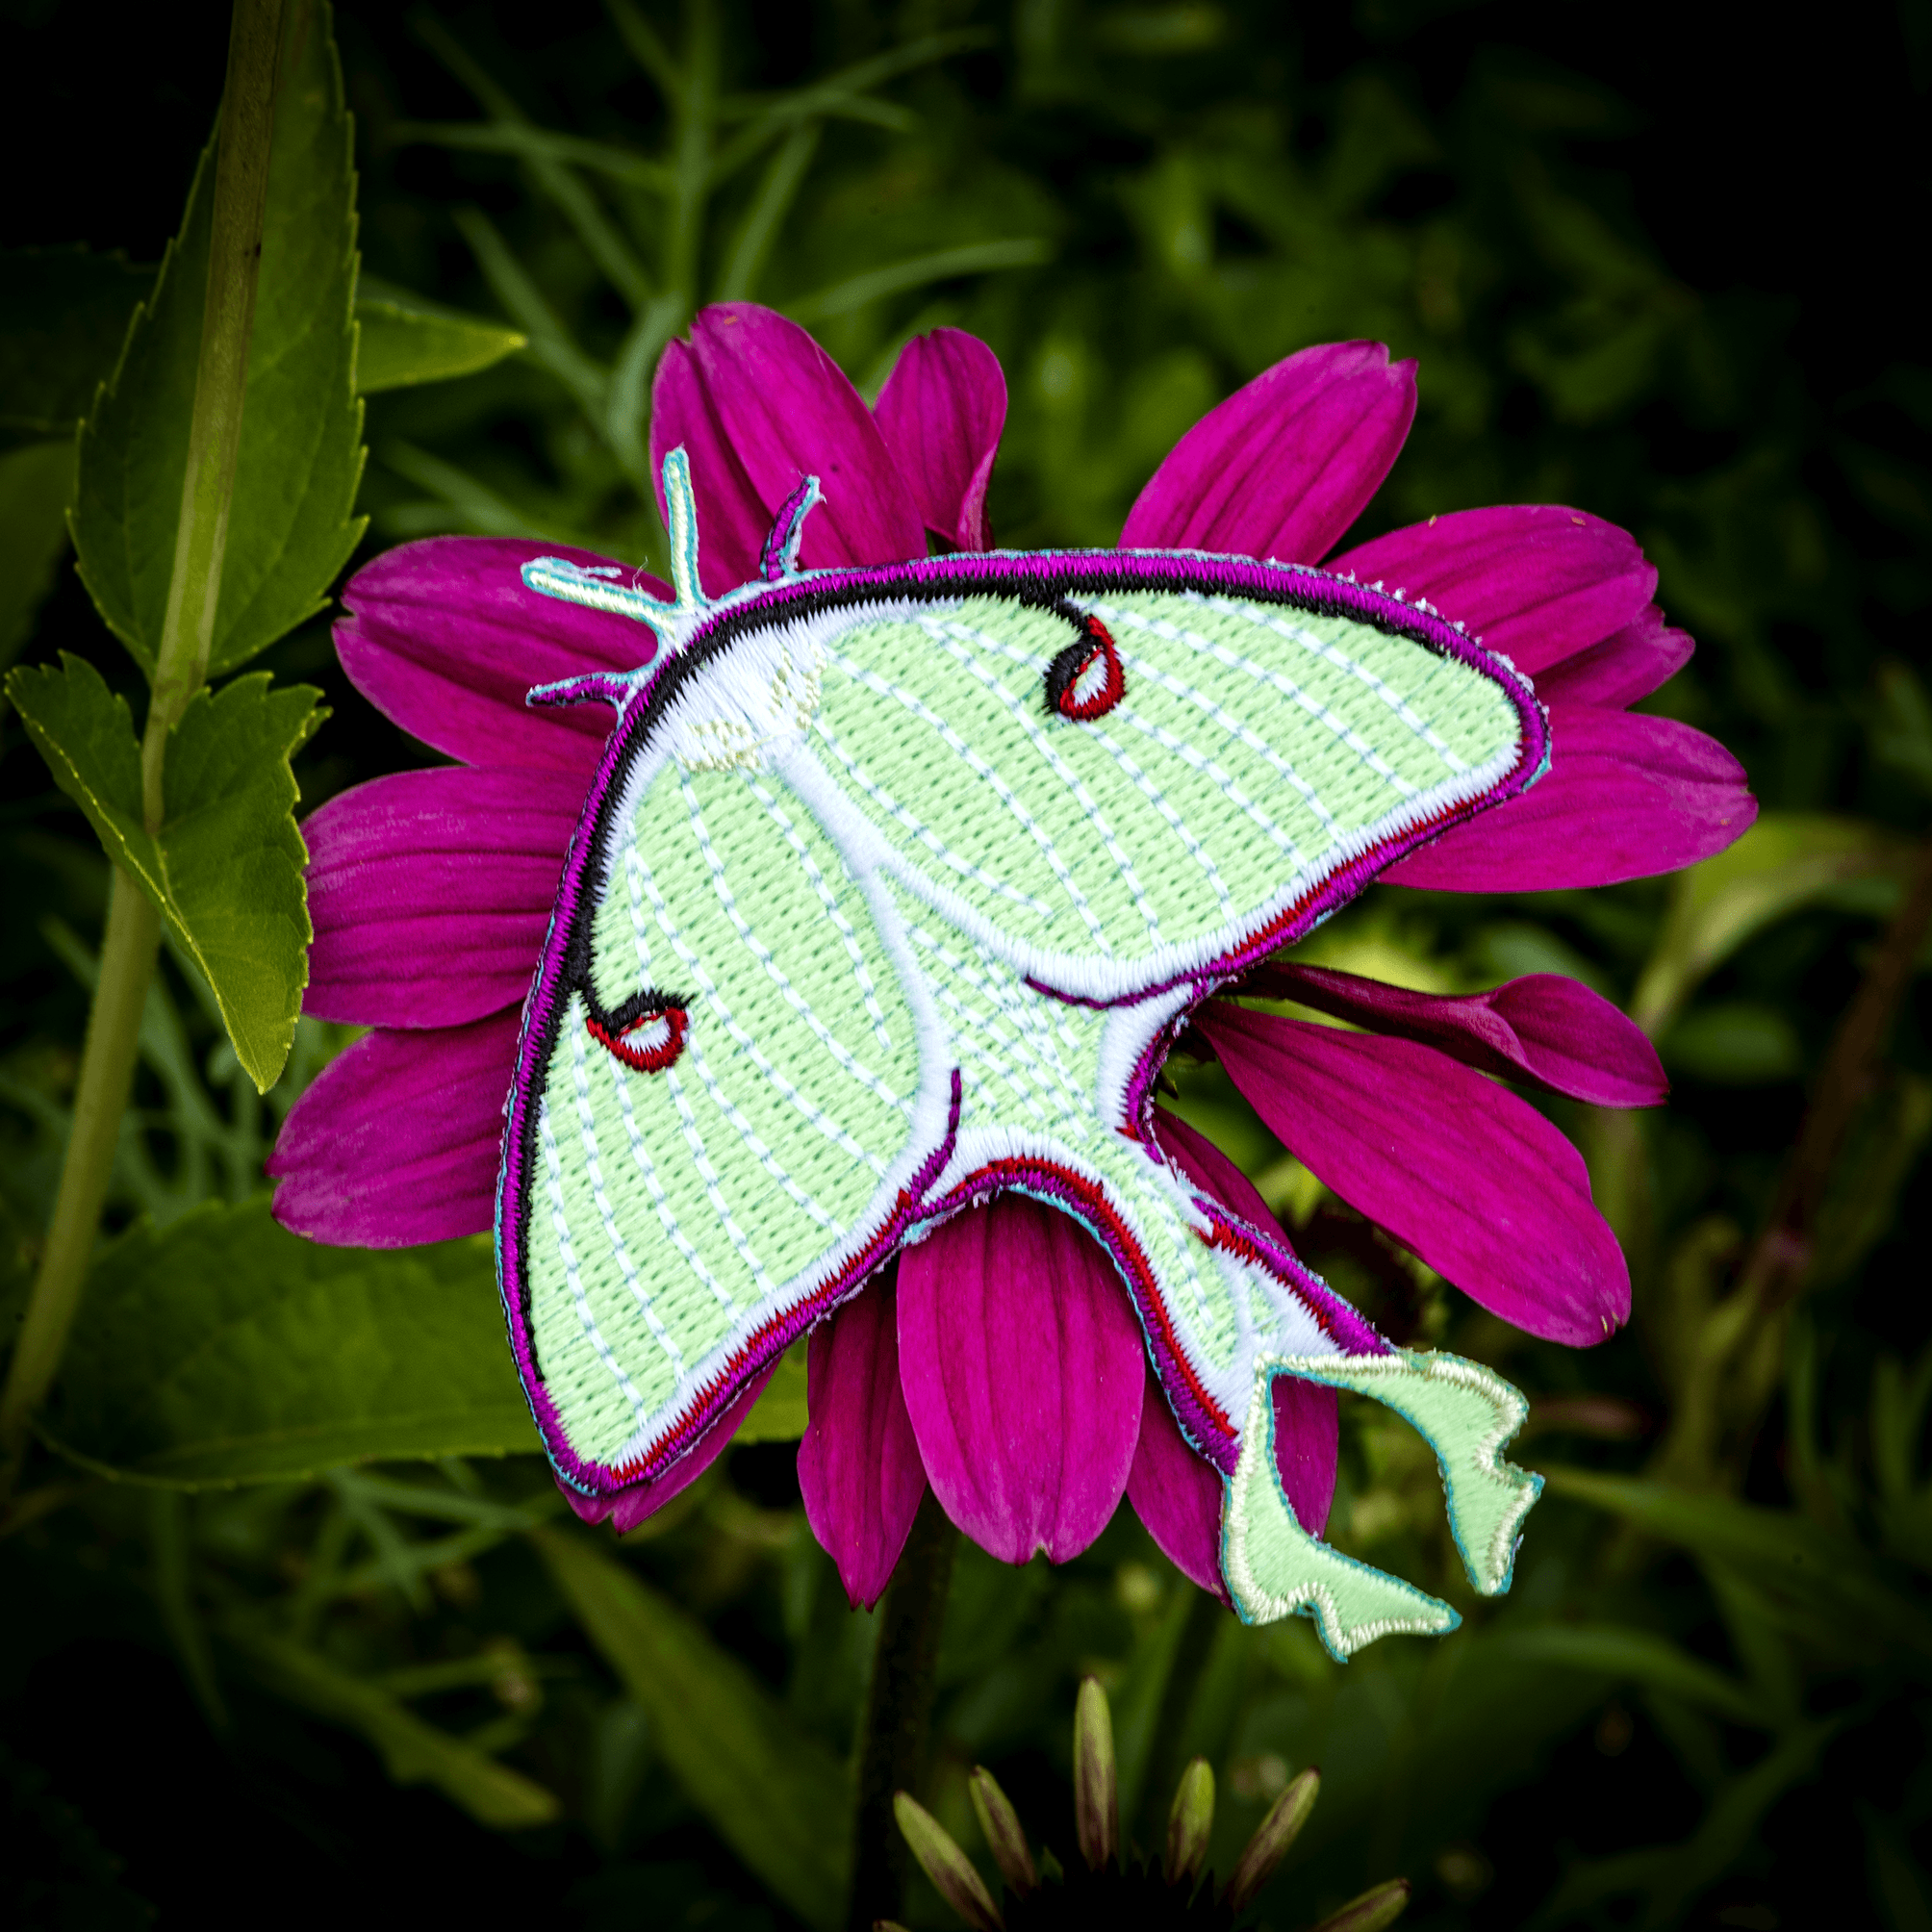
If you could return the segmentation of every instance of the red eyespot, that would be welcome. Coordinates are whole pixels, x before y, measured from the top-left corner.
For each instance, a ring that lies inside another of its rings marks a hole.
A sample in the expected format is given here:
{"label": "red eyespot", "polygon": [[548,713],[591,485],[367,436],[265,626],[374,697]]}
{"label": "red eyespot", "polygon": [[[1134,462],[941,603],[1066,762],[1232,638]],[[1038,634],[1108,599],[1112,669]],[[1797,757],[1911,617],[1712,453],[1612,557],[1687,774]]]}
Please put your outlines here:
{"label": "red eyespot", "polygon": [[1124,672],[1114,641],[1099,620],[1089,615],[1080,619],[1084,636],[1056,655],[1045,674],[1048,707],[1073,722],[1086,722],[1106,714],[1118,703],[1125,691]]}
{"label": "red eyespot", "polygon": [[653,1006],[624,1019],[614,1013],[607,1021],[594,1015],[586,1020],[587,1032],[625,1066],[641,1073],[652,1074],[668,1070],[680,1055],[689,1032],[689,1017],[684,1005],[667,1004]]}

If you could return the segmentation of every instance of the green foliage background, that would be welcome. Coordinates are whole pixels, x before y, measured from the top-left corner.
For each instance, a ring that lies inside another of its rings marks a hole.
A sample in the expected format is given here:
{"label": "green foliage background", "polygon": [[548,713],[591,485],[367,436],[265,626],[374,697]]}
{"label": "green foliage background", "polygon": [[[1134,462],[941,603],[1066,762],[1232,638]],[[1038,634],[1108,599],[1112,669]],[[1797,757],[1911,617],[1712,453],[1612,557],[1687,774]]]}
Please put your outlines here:
{"label": "green foliage background", "polygon": [[[1524,1458],[1550,1475],[1507,1601],[1462,1596],[1427,1452],[1397,1424],[1349,1409],[1333,1538],[1462,1605],[1463,1630],[1331,1665],[1304,1626],[1247,1632],[1180,1583],[1128,1513],[1076,1563],[1010,1572],[965,1549],[952,1589],[928,1802],[976,1854],[965,1773],[991,1765],[1036,1831],[1069,1857],[1068,1723],[1080,1673],[1112,1690],[1129,1822],[1150,1843],[1181,1764],[1203,1751],[1221,1776],[1220,1869],[1291,1773],[1318,1761],[1324,1796],[1258,1920],[1292,1928],[1395,1870],[1415,1881],[1414,1922],[1447,1926],[1932,1924],[1925,1735],[1932,1641],[1924,1159],[1932,1094],[1922,948],[1881,1055],[1855,1069],[1851,1133],[1818,1179],[1816,1258],[1788,1307],[1735,1300],[1850,1003],[1899,911],[1932,792],[1925,620],[1932,557],[1932,368],[1906,270],[1924,217],[1927,13],[1872,11],[1792,44],[1691,45],[1677,9],[1555,20],[1528,8],[1362,0],[1351,14],[1254,5],[666,6],[345,10],[336,22],[360,175],[361,547],[448,530],[534,534],[648,560],[661,541],[643,483],[648,370],[696,300],[751,296],[795,314],[870,393],[909,333],[950,322],[982,335],[1006,367],[1012,402],[990,506],[1003,544],[1105,543],[1174,438],[1233,386],[1307,342],[1369,335],[1422,364],[1417,430],[1361,533],[1472,503],[1569,500],[1635,529],[1700,654],[1653,704],[1718,734],[1749,766],[1766,826],[1692,882],[1490,901],[1374,893],[1319,937],[1320,957],[1440,991],[1564,970],[1619,999],[1657,1035],[1677,1091],[1640,1124],[1558,1107],[1632,1257],[1637,1320],[1587,1357],[1533,1343],[1482,1316],[1319,1190],[1214,1076],[1183,1075],[1185,1107],[1256,1174],[1311,1260],[1386,1326],[1495,1362],[1537,1401]],[[345,1915],[541,1913],[565,1926],[835,1924],[845,1874],[845,1779],[873,1639],[805,1530],[790,1462],[796,1387],[713,1474],[622,1548],[565,1527],[497,1343],[487,1251],[473,1242],[390,1258],[303,1249],[252,1206],[278,1118],[346,1035],[303,1019],[277,1081],[293,965],[261,994],[202,976],[191,905],[154,983],[102,1250],[36,1465],[37,1502],[0,1540],[0,1768],[24,1924]],[[220,10],[100,42],[89,9],[11,7],[21,60],[95,164],[52,177],[15,118],[10,244],[92,248],[0,285],[0,652],[75,665],[16,687],[142,701],[140,678],[72,572],[62,528],[73,441],[186,201],[223,70]],[[103,903],[119,791],[54,778],[14,714],[0,721],[0,1189],[8,1322],[22,1303],[57,1176]],[[302,588],[225,656],[273,673],[206,701],[290,713],[241,815],[285,871],[288,747],[303,804],[421,757],[341,678],[326,634]],[[312,279],[340,361],[346,189],[322,128]],[[351,538],[341,384],[305,548],[321,571]]]}

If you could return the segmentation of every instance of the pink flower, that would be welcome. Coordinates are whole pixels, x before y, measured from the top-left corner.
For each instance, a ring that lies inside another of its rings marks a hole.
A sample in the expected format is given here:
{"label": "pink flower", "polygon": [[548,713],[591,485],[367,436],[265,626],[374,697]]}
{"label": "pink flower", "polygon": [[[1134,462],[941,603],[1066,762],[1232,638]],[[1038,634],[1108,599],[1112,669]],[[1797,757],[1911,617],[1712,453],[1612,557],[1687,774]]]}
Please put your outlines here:
{"label": "pink flower", "polygon": [[[610,720],[603,706],[529,710],[528,688],[596,669],[631,670],[653,647],[635,623],[525,592],[519,569],[554,545],[441,538],[392,550],[353,579],[337,645],[352,681],[395,722],[459,764],[382,778],[333,801],[307,821],[314,946],[308,1011],[376,1029],[330,1067],[291,1114],[270,1164],[284,1224],[323,1241],[400,1246],[489,1228],[518,1028],[570,840]],[[1399,454],[1415,408],[1414,369],[1371,343],[1305,349],[1254,380],[1183,437],[1131,509],[1121,543],[1316,563],[1434,606],[1532,676],[1552,721],[1553,769],[1530,792],[1461,825],[1382,875],[1397,885],[1487,893],[1596,885],[1676,869],[1730,845],[1756,812],[1736,761],[1702,733],[1626,710],[1685,663],[1692,645],[1651,602],[1657,573],[1624,531],[1568,508],[1518,507],[1449,514],[1331,556]],[[813,1333],[800,1476],[808,1516],[857,1603],[882,1591],[928,1483],[954,1522],[1001,1559],[1071,1558],[1097,1537],[1125,1494],[1178,1566],[1218,1595],[1221,1475],[1186,1444],[1148,1369],[1145,1343],[1114,1267],[1072,1220],[1013,1195],[942,1225]],[[1628,1316],[1629,1276],[1574,1149],[1537,1110],[1486,1073],[1613,1107],[1657,1104],[1665,1086],[1650,1043],[1613,1006],[1574,981],[1541,974],[1462,1000],[1427,997],[1341,973],[1283,964],[1253,972],[1243,991],[1299,1001],[1364,1030],[1341,1032],[1210,1000],[1193,1030],[1278,1135],[1327,1185],[1482,1305],[1530,1334],[1580,1346],[1602,1339]],[[802,329],[750,304],[708,309],[664,357],[653,393],[653,459],[682,445],[698,489],[703,591],[715,597],[754,576],[775,514],[807,472],[824,479],[826,499],[804,526],[802,567],[880,563],[991,543],[983,501],[1006,406],[998,361],[974,338],[947,329],[910,343],[873,411]],[[1334,1391],[1284,1378],[1277,1384],[1277,1454],[1288,1499],[1311,1534],[1325,1526],[1336,1470]],[[1198,1184],[1265,1230],[1276,1225],[1247,1179],[1203,1136],[1162,1113],[1162,1145]],[[616,1500],[617,1527],[640,1521],[715,1459],[756,1393],[753,1387],[671,1473]]]}

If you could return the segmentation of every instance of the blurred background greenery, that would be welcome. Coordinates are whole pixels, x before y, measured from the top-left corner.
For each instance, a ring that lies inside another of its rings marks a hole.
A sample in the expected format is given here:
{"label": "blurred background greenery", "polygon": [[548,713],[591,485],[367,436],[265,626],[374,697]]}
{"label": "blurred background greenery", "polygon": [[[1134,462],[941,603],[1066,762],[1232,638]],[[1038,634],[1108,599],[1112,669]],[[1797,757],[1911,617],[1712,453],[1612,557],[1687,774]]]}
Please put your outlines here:
{"label": "blurred background greenery", "polygon": [[[365,550],[441,530],[537,534],[645,560],[661,541],[643,487],[648,371],[696,301],[753,297],[804,320],[869,394],[909,333],[956,323],[993,344],[1012,397],[990,509],[1002,544],[1106,543],[1164,450],[1220,395],[1308,342],[1370,336],[1421,362],[1416,431],[1359,534],[1473,503],[1566,500],[1637,531],[1699,655],[1651,704],[1716,733],[1747,763],[1766,825],[1694,881],[1489,901],[1375,892],[1309,945],[1313,955],[1443,991],[1563,970],[1623,1001],[1656,1035],[1676,1087],[1668,1109],[1636,1123],[1562,1106],[1634,1264],[1634,1324],[1587,1357],[1535,1343],[1484,1317],[1320,1190],[1210,1072],[1183,1073],[1184,1108],[1255,1172],[1309,1259],[1389,1329],[1495,1361],[1535,1399],[1524,1460],[1552,1473],[1507,1600],[1478,1607],[1462,1591],[1426,1451],[1382,1411],[1347,1410],[1334,1539],[1458,1601],[1468,1621],[1439,1644],[1394,1639],[1337,1667],[1304,1625],[1246,1631],[1182,1584],[1128,1513],[1076,1563],[1013,1572],[962,1549],[949,1612],[928,1802],[977,1855],[964,1777],[983,1762],[1068,1857],[1068,1719],[1082,1672],[1112,1690],[1129,1822],[1153,1843],[1156,1797],[1196,1751],[1221,1775],[1220,1868],[1293,1772],[1319,1762],[1324,1797],[1257,1918],[1293,1928],[1393,1871],[1414,1881],[1413,1922],[1448,1926],[1932,1924],[1927,1295],[1923,1150],[1932,1122],[1922,853],[1932,778],[1924,616],[1932,584],[1932,362],[1910,262],[1924,232],[1932,9],[1846,9],[1782,38],[1767,18],[1378,0],[1343,7],[963,3],[392,8],[357,1],[337,16],[357,140],[366,294],[517,330],[527,346],[457,381],[370,397]],[[319,1483],[184,1494],[85,1481],[0,1544],[0,1780],[23,1925],[542,1914],[568,1927],[826,1923],[816,1881],[782,1853],[852,1742],[872,1640],[804,1527],[788,1443],[746,1444],[621,1552],[641,1590],[615,1609],[545,1550],[555,1494],[534,1459],[342,1471]],[[151,265],[173,229],[222,73],[225,9],[131,14],[11,3],[8,246],[83,242]],[[0,1159],[10,1320],[51,1199],[106,885],[97,848],[11,719],[0,723]],[[110,1212],[116,1224],[253,1194],[279,1112],[340,1041],[306,1021],[283,1084],[258,1103],[191,977],[164,963]],[[139,694],[62,553],[60,425],[6,419],[0,473],[0,650],[34,662],[71,649]],[[344,682],[318,621],[263,661],[325,689],[336,715],[296,763],[306,806],[418,756]],[[142,277],[100,295],[108,357]],[[950,1922],[936,1896],[914,1890],[912,1923]]]}

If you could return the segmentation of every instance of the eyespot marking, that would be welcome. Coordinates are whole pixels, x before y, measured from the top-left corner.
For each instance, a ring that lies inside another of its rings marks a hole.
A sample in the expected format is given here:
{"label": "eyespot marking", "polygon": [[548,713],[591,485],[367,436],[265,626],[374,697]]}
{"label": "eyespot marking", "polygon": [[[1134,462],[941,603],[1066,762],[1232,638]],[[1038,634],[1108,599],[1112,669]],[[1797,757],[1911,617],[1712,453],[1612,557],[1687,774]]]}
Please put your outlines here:
{"label": "eyespot marking", "polygon": [[1056,655],[1045,674],[1047,709],[1075,722],[1087,722],[1105,715],[1118,703],[1125,691],[1124,672],[1116,645],[1105,625],[1096,618],[1087,614],[1079,619],[1083,635]]}
{"label": "eyespot marking", "polygon": [[653,1074],[668,1070],[681,1055],[689,1031],[689,1014],[682,997],[648,990],[633,996],[608,1015],[594,1008],[586,1020],[587,1033],[623,1064],[639,1073]]}

